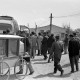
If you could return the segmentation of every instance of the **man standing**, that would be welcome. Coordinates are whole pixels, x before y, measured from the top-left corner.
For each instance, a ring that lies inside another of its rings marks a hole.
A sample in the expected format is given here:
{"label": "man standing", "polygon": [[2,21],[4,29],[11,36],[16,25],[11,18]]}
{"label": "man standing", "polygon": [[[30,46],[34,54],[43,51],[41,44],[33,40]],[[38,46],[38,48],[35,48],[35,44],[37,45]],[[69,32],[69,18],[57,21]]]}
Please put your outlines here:
{"label": "man standing", "polygon": [[53,61],[53,54],[50,54],[51,49],[53,41],[54,42],[55,41],[54,34],[51,34],[51,37],[50,35],[47,42],[48,48],[48,53],[49,55],[48,62],[49,64],[51,58]]}
{"label": "man standing", "polygon": [[44,32],[43,35],[43,37],[41,49],[41,53],[44,57],[44,60],[48,59],[47,58],[47,48],[48,50],[47,45],[47,39],[48,39],[46,35],[46,32]]}
{"label": "man standing", "polygon": [[68,52],[68,34],[65,34],[64,45],[64,54],[67,54]]}
{"label": "man standing", "polygon": [[37,37],[33,31],[31,34],[30,42],[31,44],[31,58],[35,58],[36,52],[37,39]]}
{"label": "man standing", "polygon": [[70,37],[68,50],[69,52],[69,56],[71,67],[71,73],[74,73],[74,63],[76,67],[76,71],[80,70],[79,69],[78,62],[79,57],[79,53],[80,45],[78,40],[72,35],[68,36]]}
{"label": "man standing", "polygon": [[61,57],[63,50],[63,45],[61,41],[60,40],[59,36],[56,36],[56,41],[53,42],[51,52],[54,52],[54,75],[57,71],[58,69],[61,73],[60,77],[61,76],[62,76],[64,71],[61,66],[60,63]]}
{"label": "man standing", "polygon": [[37,41],[38,49],[38,55],[37,53],[38,56],[41,55],[41,48],[43,37],[41,34],[42,33],[38,33]]}

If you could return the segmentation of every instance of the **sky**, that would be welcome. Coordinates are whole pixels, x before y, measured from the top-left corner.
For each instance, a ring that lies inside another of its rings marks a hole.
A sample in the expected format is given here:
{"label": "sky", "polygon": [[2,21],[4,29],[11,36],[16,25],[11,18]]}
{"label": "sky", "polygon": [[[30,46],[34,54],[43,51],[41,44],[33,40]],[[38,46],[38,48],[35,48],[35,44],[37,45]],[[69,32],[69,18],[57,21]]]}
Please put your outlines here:
{"label": "sky", "polygon": [[53,18],[52,19],[52,24],[62,27],[64,26],[62,25],[70,25],[71,30],[72,29],[75,29],[80,28],[80,0],[0,0],[0,16],[5,15],[11,16],[15,18],[19,25],[23,25],[28,26],[31,28],[31,27],[35,27],[35,24],[39,27],[45,26],[50,24],[50,14],[52,13]]}

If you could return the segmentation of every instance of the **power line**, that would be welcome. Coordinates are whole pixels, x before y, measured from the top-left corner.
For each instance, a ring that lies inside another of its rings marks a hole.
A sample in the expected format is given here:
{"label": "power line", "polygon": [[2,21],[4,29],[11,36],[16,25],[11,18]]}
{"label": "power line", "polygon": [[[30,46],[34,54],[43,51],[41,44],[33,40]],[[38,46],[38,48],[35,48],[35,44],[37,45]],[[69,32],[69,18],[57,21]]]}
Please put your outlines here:
{"label": "power line", "polygon": [[78,14],[74,14],[65,16],[54,16],[54,18],[64,18],[69,17],[80,16],[80,13],[76,13]]}
{"label": "power line", "polygon": [[[65,18],[69,17],[80,16],[80,13],[76,13],[78,14],[73,14],[65,16],[55,16],[51,18]],[[43,26],[42,25],[49,22],[49,19],[46,20],[39,24],[39,26]]]}

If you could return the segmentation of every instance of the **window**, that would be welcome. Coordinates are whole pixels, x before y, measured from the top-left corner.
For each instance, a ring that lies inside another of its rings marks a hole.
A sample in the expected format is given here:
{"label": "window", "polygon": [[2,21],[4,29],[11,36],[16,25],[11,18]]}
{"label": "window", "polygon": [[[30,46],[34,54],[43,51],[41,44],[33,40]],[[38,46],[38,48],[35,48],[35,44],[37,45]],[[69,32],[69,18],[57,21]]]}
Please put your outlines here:
{"label": "window", "polygon": [[8,49],[8,57],[12,57],[17,56],[17,51],[18,47],[17,42],[18,40],[13,39],[9,39],[9,43],[7,44],[9,44]]}
{"label": "window", "polygon": [[6,53],[6,40],[0,40],[0,57],[2,55],[7,56]]}
{"label": "window", "polygon": [[19,49],[19,43],[18,45],[19,41],[15,39],[0,39],[0,56],[3,55],[6,57],[14,57],[18,55]]}
{"label": "window", "polygon": [[9,29],[10,30],[12,30],[12,25],[7,23],[0,23],[0,33],[4,33],[2,32]]}

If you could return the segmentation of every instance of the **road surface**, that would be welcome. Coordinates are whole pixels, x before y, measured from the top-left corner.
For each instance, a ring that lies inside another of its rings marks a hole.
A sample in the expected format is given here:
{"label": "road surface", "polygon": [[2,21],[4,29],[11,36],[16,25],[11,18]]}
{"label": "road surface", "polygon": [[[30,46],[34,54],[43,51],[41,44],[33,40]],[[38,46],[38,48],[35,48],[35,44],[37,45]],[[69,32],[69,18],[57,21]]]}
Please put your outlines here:
{"label": "road surface", "polygon": [[[70,74],[72,73],[70,73],[71,69],[70,71],[70,66],[69,61],[68,54],[64,54],[66,55],[62,55],[61,62],[60,62],[62,66],[62,67],[64,70],[64,74],[61,78],[60,76],[60,72],[59,71],[55,74],[53,74],[54,68],[54,61],[51,61],[51,63],[46,62],[49,60],[45,60],[44,61],[43,56],[36,56],[35,59],[31,59],[32,65],[34,69],[35,73],[34,71],[34,74],[30,75],[28,75],[29,74],[29,70],[27,75],[24,79],[22,80],[45,80],[43,79],[50,80],[80,80],[80,71]],[[13,75],[9,77],[11,78],[8,80],[17,80],[19,79],[15,79],[17,78]],[[80,67],[80,62],[79,65]]]}

